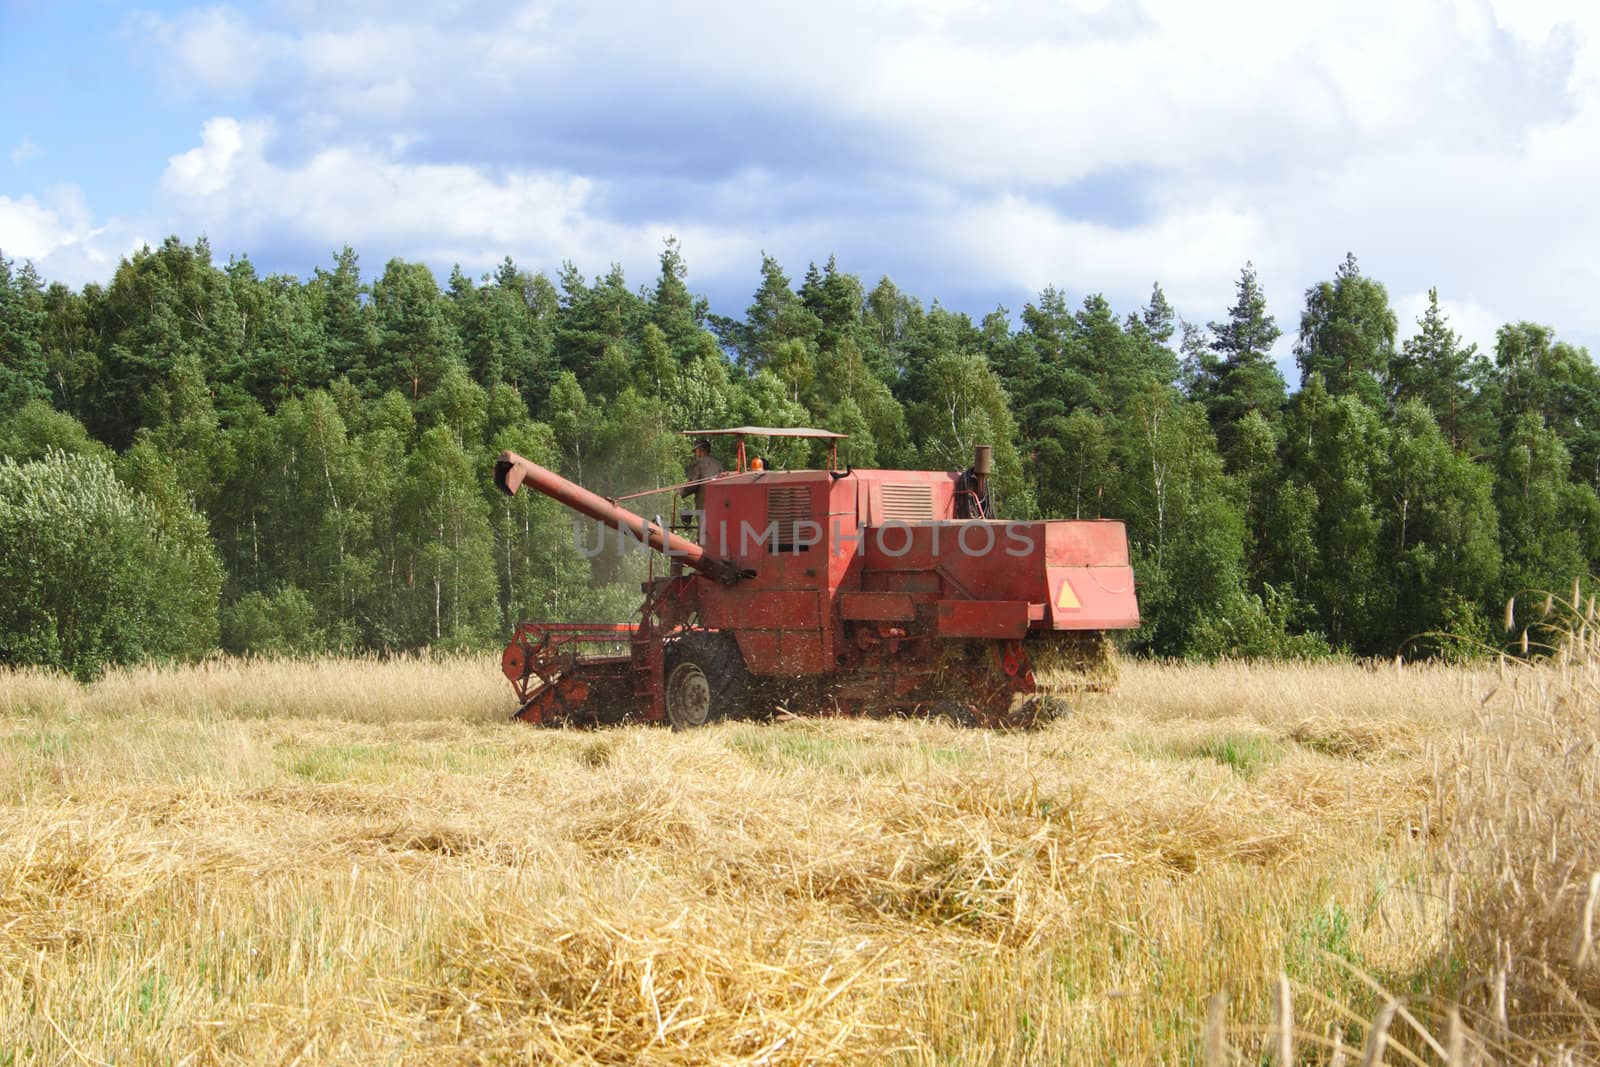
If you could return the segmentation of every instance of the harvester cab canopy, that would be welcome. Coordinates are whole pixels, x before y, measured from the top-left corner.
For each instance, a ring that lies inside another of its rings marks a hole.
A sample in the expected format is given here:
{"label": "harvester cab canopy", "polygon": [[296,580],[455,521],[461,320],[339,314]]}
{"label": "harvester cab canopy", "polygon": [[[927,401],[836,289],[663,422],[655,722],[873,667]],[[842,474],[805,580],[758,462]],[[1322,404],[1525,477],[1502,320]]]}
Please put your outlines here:
{"label": "harvester cab canopy", "polygon": [[831,444],[828,470],[838,470],[838,458],[837,441],[846,439],[847,435],[826,430],[800,427],[784,428],[750,426],[721,429],[681,431],[682,435],[696,439],[722,436],[736,438],[735,473],[742,473],[750,469],[745,440],[747,436],[774,438],[799,438],[829,440]]}

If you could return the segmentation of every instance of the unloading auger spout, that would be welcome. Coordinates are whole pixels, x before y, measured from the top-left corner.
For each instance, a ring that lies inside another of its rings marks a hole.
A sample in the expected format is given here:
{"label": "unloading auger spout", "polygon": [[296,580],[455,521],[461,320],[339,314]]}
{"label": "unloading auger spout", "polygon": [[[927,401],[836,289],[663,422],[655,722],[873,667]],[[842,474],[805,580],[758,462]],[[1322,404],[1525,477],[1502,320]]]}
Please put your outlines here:
{"label": "unloading auger spout", "polygon": [[709,555],[702,546],[667,529],[511,451],[505,451],[498,457],[494,472],[496,487],[509,495],[515,495],[519,487],[526,485],[583,515],[636,537],[643,543],[697,571],[723,582],[736,582],[745,574],[729,561]]}

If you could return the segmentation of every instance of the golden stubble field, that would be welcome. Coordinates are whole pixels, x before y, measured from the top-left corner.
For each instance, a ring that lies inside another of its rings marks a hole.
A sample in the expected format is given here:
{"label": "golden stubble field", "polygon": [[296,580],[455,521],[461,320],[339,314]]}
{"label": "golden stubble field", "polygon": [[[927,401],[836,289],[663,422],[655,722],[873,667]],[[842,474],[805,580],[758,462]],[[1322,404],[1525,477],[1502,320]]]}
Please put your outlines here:
{"label": "golden stubble field", "polygon": [[1600,702],[1588,658],[1542,667],[1127,665],[1117,694],[1078,698],[1076,715],[1033,734],[997,734],[921,722],[824,720],[721,724],[690,735],[640,727],[589,732],[541,731],[504,721],[511,699],[492,657],[438,661],[214,662],[186,669],[115,672],[91,687],[32,673],[0,674],[0,1063],[900,1062],[904,1063],[1469,1062],[1594,1062],[1600,1054],[1595,899],[1600,886]]}

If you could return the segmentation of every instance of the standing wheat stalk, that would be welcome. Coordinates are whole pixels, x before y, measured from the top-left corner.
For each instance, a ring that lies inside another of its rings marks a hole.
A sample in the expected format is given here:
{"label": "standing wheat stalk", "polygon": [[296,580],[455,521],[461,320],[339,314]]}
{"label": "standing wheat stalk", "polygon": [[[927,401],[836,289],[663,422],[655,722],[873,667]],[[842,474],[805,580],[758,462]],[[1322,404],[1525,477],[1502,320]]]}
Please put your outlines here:
{"label": "standing wheat stalk", "polygon": [[1387,1043],[1387,1034],[1398,1007],[1396,1001],[1390,1000],[1380,1010],[1368,1035],[1361,1062],[1361,1067],[1378,1067],[1382,1064]]}
{"label": "standing wheat stalk", "polygon": [[1228,1049],[1225,1032],[1226,1022],[1226,990],[1215,993],[1209,1000],[1204,1037],[1205,1067],[1226,1067]]}
{"label": "standing wheat stalk", "polygon": [[1274,1027],[1275,1047],[1278,1063],[1283,1067],[1293,1067],[1293,1012],[1291,992],[1289,982],[1285,973],[1280,972],[1274,987],[1274,1011],[1275,1023]]}
{"label": "standing wheat stalk", "polygon": [[1466,1067],[1464,1028],[1459,1007],[1453,1004],[1449,1012],[1446,1042],[1446,1064],[1450,1067]]}
{"label": "standing wheat stalk", "polygon": [[1581,968],[1585,966],[1591,955],[1594,943],[1593,927],[1597,903],[1600,898],[1600,872],[1596,872],[1590,879],[1589,890],[1579,926],[1575,936],[1574,953],[1574,968]]}

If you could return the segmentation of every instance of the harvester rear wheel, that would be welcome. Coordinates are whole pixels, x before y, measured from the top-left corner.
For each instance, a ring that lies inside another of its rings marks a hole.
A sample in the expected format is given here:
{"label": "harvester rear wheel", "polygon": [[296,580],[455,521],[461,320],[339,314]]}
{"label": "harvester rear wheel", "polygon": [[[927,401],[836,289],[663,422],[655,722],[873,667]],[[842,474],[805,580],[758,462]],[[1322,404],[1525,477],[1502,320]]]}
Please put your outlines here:
{"label": "harvester rear wheel", "polygon": [[667,717],[674,731],[692,729],[743,711],[749,695],[750,676],[736,643],[730,635],[697,631],[677,638],[666,649],[664,667],[665,698]]}

